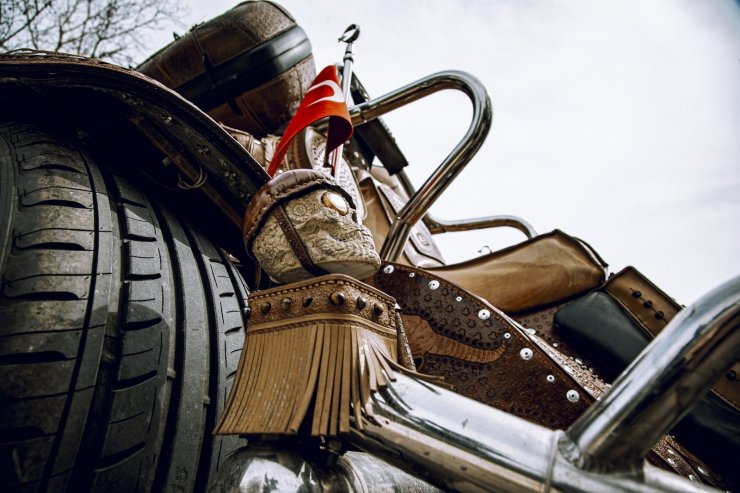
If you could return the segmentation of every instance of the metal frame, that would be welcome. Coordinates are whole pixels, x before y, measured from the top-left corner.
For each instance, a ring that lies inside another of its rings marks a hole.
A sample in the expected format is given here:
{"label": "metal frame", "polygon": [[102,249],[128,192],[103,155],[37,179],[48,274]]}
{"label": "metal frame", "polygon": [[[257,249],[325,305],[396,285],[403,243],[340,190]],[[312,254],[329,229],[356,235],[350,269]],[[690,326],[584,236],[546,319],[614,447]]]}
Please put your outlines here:
{"label": "metal frame", "polygon": [[393,261],[399,257],[412,228],[422,218],[433,233],[468,230],[502,226],[515,227],[531,238],[537,233],[528,223],[514,216],[494,216],[461,221],[442,221],[427,215],[428,210],[476,154],[489,132],[493,115],[492,103],[486,89],[477,78],[463,71],[443,71],[426,77],[375,99],[356,105],[349,110],[353,125],[358,126],[373,120],[386,113],[441,90],[454,89],[465,93],[471,101],[473,109],[470,126],[461,140],[418,190],[414,188],[405,172],[399,172],[399,179],[410,197],[395,219],[380,252],[382,258]]}
{"label": "metal frame", "polygon": [[364,431],[353,429],[350,440],[359,447],[378,456],[443,488],[459,491],[544,492],[552,491],[588,492],[593,491],[690,492],[715,490],[646,464],[643,458],[651,447],[691,409],[720,375],[735,361],[740,350],[740,276],[707,295],[677,315],[614,384],[610,391],[566,431],[550,430],[421,381],[402,375],[373,397],[373,419],[363,418]]}

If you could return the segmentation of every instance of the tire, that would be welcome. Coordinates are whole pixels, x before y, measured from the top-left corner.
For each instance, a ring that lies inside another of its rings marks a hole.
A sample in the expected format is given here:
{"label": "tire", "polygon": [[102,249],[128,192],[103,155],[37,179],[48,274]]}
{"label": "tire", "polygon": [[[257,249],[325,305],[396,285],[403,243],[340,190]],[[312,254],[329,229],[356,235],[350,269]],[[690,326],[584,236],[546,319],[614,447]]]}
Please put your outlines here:
{"label": "tire", "polygon": [[215,246],[176,215],[103,165],[99,165],[75,143],[67,142],[25,124],[0,124],[0,419],[0,479],[6,491],[203,491],[222,458],[239,445],[239,439],[214,437],[210,434],[222,410],[236,369],[244,337],[244,305],[248,291],[242,277]]}

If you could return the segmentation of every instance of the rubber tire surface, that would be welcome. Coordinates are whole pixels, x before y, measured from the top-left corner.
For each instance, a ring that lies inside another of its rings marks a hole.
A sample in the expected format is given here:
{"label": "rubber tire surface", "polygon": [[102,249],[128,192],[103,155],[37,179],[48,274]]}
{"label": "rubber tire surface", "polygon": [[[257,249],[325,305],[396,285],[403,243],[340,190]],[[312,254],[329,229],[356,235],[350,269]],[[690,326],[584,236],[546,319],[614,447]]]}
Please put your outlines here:
{"label": "rubber tire surface", "polygon": [[0,420],[0,483],[5,491],[203,491],[223,456],[238,446],[239,439],[212,437],[211,431],[224,406],[244,341],[246,284],[217,248],[166,208],[93,159],[77,146],[22,123],[0,124]]}

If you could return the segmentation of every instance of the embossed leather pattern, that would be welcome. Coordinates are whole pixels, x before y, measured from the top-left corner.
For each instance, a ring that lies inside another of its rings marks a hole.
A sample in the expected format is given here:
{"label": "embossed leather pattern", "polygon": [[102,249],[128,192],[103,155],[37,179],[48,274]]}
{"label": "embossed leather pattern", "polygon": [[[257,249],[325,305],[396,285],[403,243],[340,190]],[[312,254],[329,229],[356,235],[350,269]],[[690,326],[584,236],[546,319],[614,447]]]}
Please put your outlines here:
{"label": "embossed leather pattern", "polygon": [[146,60],[137,70],[177,91],[219,121],[261,137],[275,131],[292,117],[316,73],[310,42],[305,33],[286,10],[271,2],[250,2],[243,2],[219,16],[194,28]]}
{"label": "embossed leather pattern", "polygon": [[384,263],[374,280],[377,287],[398,300],[413,355],[417,338],[425,338],[423,354],[416,354],[419,372],[442,377],[461,394],[510,413],[549,427],[566,429],[594,400],[577,381],[553,361],[525,331],[506,315],[489,304],[464,290],[418,269],[398,264]]}

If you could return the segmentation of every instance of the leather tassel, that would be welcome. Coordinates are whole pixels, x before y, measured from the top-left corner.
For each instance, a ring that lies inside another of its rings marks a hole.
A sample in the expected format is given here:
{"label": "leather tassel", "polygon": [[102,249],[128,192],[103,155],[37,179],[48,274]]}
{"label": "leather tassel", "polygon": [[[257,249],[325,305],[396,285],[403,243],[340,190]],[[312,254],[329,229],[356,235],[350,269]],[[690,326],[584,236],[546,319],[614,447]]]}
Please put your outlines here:
{"label": "leather tassel", "polygon": [[343,275],[330,275],[252,294],[250,298],[251,318],[235,381],[223,415],[215,430],[215,434],[238,434],[295,435],[299,433],[328,437],[348,433],[353,420],[359,426],[361,414],[371,414],[369,403],[373,393],[385,387],[399,371],[422,377],[411,370],[398,364],[398,319],[395,315],[395,300],[367,285]]}

